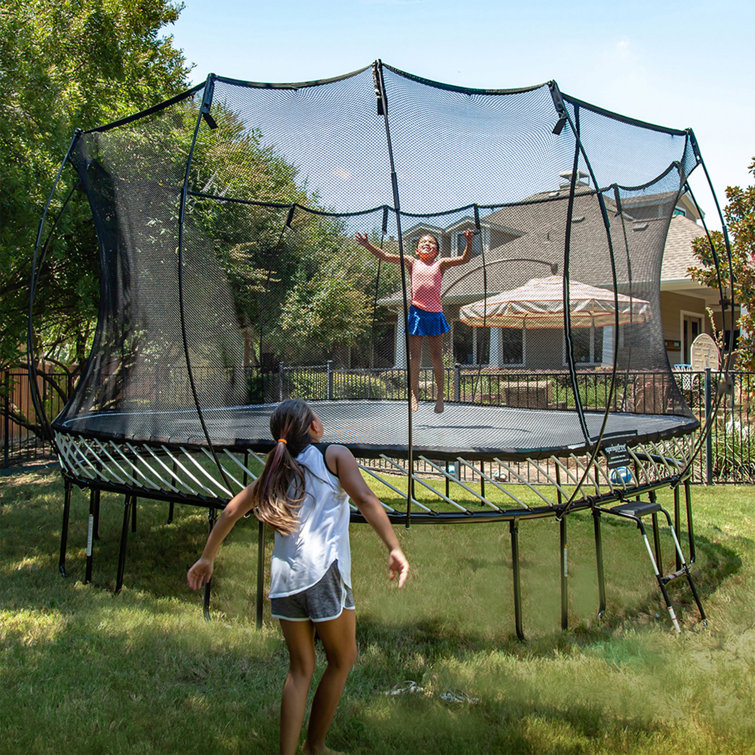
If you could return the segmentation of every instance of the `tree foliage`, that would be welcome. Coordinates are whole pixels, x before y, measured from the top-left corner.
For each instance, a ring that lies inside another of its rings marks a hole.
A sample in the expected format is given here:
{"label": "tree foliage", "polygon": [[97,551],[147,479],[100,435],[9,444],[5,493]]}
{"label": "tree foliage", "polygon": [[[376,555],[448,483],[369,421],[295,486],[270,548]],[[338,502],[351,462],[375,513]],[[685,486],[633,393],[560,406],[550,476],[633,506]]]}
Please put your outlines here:
{"label": "tree foliage", "polygon": [[[740,305],[741,311],[738,322],[740,333],[737,350],[738,366],[746,370],[755,370],[755,186],[745,187],[727,187],[726,194],[728,202],[723,212],[731,238],[732,269],[734,278],[733,295],[735,303]],[[713,243],[713,248],[703,236],[694,242],[693,249],[701,264],[689,270],[693,279],[704,285],[717,288],[720,280],[725,286],[730,278],[727,256],[722,232],[713,232],[711,236]],[[755,157],[749,166],[749,172],[755,176]]]}
{"label": "tree foliage", "polygon": [[[181,7],[170,0],[5,0],[0,10],[0,215],[4,219],[0,228],[0,366],[14,365],[22,361],[32,254],[42,211],[59,165],[75,128],[89,128],[154,104],[185,88],[188,72],[183,56],[161,30],[177,19]],[[83,201],[61,218],[61,222],[46,258],[40,297],[36,303],[41,351],[48,358],[68,365],[82,361],[96,312],[97,292],[97,247]],[[53,217],[75,179],[67,173],[49,214]]]}

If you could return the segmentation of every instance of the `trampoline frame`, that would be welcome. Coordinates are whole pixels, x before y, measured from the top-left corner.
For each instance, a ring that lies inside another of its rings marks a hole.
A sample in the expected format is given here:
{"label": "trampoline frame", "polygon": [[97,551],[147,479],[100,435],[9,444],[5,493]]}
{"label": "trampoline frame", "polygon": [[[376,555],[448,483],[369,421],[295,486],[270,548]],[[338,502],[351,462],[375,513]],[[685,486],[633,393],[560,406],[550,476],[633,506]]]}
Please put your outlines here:
{"label": "trampoline frame", "polygon": [[[567,519],[569,515],[590,510],[593,516],[598,590],[598,617],[607,609],[600,528],[601,514],[610,512],[611,505],[629,500],[655,502],[657,490],[672,489],[674,498],[673,530],[678,541],[686,523],[688,548],[687,565],[696,562],[689,476],[686,471],[684,438],[673,438],[671,456],[668,442],[652,441],[626,448],[632,475],[614,476],[608,458],[587,453],[523,459],[522,463],[548,484],[531,483],[512,460],[490,457],[474,462],[459,456],[452,462],[416,455],[412,462],[431,472],[408,474],[407,461],[382,454],[378,458],[356,459],[362,473],[376,484],[402,498],[408,494],[396,486],[394,477],[411,478],[412,488],[407,509],[403,512],[379,498],[392,524],[398,525],[508,522],[512,562],[512,588],[516,636],[524,640],[519,539],[519,525],[523,520],[551,518],[558,520],[560,537],[560,598],[561,629],[568,629]],[[58,567],[62,576],[67,576],[66,559],[72,489],[74,485],[90,491],[86,553],[85,584],[92,580],[94,542],[98,537],[100,494],[104,491],[125,495],[115,588],[116,594],[123,587],[129,529],[136,532],[137,498],[169,502],[168,522],[172,522],[175,503],[202,507],[208,510],[208,526],[211,531],[217,514],[237,492],[256,479],[255,472],[265,461],[258,451],[215,447],[216,457],[223,466],[222,475],[205,447],[97,439],[56,429],[55,440],[64,481],[65,492]],[[259,523],[257,550],[256,625],[261,627],[264,605],[265,545],[264,528]],[[457,485],[473,496],[480,508],[474,510],[455,499],[450,486]],[[493,502],[486,492],[491,487],[508,498],[512,504],[507,509]],[[416,488],[441,501],[446,510],[436,510],[424,503]],[[533,492],[543,504],[534,506],[524,502],[521,487]],[[203,608],[206,619],[210,617],[210,583],[204,590]],[[486,460],[509,477],[506,483],[485,467]],[[661,563],[655,516],[653,526],[657,563]],[[363,517],[352,504],[351,522],[364,523]],[[461,479],[461,468],[473,478],[469,483]],[[683,511],[680,502],[680,486],[686,491]],[[225,488],[225,480],[231,480],[234,490]],[[376,469],[376,461],[383,463],[385,471]],[[583,492],[575,499],[571,487]],[[440,481],[440,486],[432,484],[427,478]]]}

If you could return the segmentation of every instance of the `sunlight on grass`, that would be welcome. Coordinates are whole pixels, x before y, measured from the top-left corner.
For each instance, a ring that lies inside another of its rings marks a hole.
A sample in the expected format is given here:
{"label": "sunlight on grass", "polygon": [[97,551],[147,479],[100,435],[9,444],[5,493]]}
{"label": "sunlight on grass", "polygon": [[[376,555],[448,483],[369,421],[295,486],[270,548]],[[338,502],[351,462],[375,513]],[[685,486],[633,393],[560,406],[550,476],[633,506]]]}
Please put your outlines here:
{"label": "sunlight on grass", "polygon": [[[351,527],[359,654],[332,729],[331,747],[353,753],[664,753],[751,753],[755,732],[751,713],[755,667],[755,488],[694,488],[693,495],[698,550],[694,573],[710,623],[702,625],[682,580],[669,585],[685,630],[679,637],[672,632],[642,541],[632,524],[605,518],[603,536],[608,609],[602,621],[596,615],[598,601],[592,517],[580,511],[568,518],[570,631],[560,631],[559,531],[553,519],[524,521],[520,527],[524,642],[515,639],[513,623],[510,538],[507,523],[395,528],[413,566],[410,581],[400,593],[388,580],[385,548],[365,525]],[[165,503],[139,501],[137,531],[129,534],[125,586],[119,595],[112,594],[123,510],[122,497],[103,493],[99,537],[94,544],[92,584],[83,584],[89,496],[75,489],[72,502],[66,580],[57,573],[63,487],[55,473],[42,471],[4,479],[0,499],[3,546],[0,555],[0,661],[2,752],[215,753],[275,752],[279,695],[287,664],[285,645],[265,603],[263,628],[254,627],[258,524],[252,519],[242,521],[222,548],[213,582],[210,622],[202,619],[202,596],[187,589],[184,570],[200,551],[207,532],[207,511],[179,505],[170,524]],[[667,536],[661,541],[669,569],[674,561]],[[389,695],[412,680],[421,691]],[[673,507],[671,493],[662,493],[661,504]],[[266,534],[266,566],[272,539]],[[318,648],[318,674],[325,659]]]}
{"label": "sunlight on grass", "polygon": [[38,646],[53,642],[63,629],[66,621],[64,616],[59,612],[50,612],[26,610],[0,610],[0,636],[5,641],[27,647]]}

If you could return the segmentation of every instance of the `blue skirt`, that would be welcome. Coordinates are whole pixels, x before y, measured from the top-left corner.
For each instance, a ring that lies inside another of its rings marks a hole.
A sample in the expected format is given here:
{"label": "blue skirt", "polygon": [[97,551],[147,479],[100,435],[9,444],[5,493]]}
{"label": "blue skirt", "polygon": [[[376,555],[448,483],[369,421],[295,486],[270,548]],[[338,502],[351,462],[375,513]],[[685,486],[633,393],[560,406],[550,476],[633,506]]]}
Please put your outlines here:
{"label": "blue skirt", "polygon": [[408,317],[409,334],[419,336],[434,336],[441,335],[449,331],[450,327],[442,312],[430,312],[419,308],[413,305],[410,305]]}

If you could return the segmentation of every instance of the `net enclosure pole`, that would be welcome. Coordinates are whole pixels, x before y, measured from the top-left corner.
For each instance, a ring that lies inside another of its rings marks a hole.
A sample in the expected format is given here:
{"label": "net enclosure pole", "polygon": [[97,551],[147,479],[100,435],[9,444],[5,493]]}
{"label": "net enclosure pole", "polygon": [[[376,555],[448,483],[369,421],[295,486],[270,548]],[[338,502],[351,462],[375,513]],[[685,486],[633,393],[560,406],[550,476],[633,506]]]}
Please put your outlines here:
{"label": "net enclosure pole", "polygon": [[413,459],[412,406],[411,365],[410,340],[408,324],[408,310],[407,283],[403,237],[401,225],[400,199],[388,115],[388,104],[383,75],[383,66],[382,61],[376,60],[373,66],[373,77],[377,102],[377,109],[378,115],[383,115],[386,135],[386,143],[390,167],[392,191],[396,221],[399,250],[403,306],[404,333],[406,358],[407,412],[407,464],[408,468],[406,514],[405,524],[408,529],[411,522],[411,502],[413,495],[414,464]]}
{"label": "net enclosure pole", "polygon": [[204,120],[212,129],[218,127],[210,115],[210,109],[214,92],[215,74],[209,74],[204,90],[203,99],[196,122],[190,148],[186,162],[186,166],[180,200],[178,224],[178,288],[180,328],[188,379],[192,396],[203,433],[215,463],[229,494],[232,488],[222,465],[217,455],[208,430],[198,396],[194,379],[189,351],[186,326],[183,279],[184,233],[185,214],[188,201],[189,181],[193,156],[199,133],[199,128]]}

